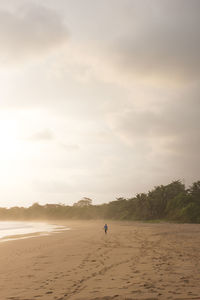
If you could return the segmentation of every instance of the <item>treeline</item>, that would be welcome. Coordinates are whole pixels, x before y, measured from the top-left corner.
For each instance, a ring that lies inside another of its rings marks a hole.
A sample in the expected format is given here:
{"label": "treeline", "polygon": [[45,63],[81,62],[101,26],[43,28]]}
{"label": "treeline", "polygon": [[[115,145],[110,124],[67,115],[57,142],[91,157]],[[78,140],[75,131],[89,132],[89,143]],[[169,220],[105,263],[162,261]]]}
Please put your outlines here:
{"label": "treeline", "polygon": [[36,203],[27,208],[22,207],[0,208],[0,220],[25,220],[46,219],[50,220],[63,219],[102,219],[125,220],[161,220],[192,223],[200,223],[200,181],[194,182],[187,190],[181,181],[174,181],[167,185],[161,185],[146,193],[137,194],[135,197],[127,199],[123,198],[119,198],[107,204],[96,205],[92,205],[92,200],[88,198],[84,198],[71,206],[59,204],[52,204],[40,205]]}

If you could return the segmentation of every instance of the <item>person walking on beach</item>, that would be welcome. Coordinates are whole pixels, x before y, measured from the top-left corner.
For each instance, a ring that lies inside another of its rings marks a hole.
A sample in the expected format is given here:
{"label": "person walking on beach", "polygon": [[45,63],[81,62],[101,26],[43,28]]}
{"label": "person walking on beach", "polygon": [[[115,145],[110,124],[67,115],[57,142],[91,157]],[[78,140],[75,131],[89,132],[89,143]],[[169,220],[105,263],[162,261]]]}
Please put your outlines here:
{"label": "person walking on beach", "polygon": [[108,229],[108,225],[106,224],[105,223],[104,228],[105,234],[107,234]]}

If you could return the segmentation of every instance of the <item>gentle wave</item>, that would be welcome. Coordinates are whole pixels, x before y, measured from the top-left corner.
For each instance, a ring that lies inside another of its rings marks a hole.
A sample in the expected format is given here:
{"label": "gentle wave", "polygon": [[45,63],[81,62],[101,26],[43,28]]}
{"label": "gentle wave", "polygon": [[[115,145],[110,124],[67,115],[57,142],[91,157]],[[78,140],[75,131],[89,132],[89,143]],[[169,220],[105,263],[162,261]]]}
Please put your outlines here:
{"label": "gentle wave", "polygon": [[63,226],[52,224],[45,223],[41,222],[21,222],[15,221],[17,222],[5,221],[0,221],[0,242],[10,240],[22,239],[27,238],[34,237],[40,235],[47,235],[53,233],[59,232],[63,230],[69,230],[70,228]]}

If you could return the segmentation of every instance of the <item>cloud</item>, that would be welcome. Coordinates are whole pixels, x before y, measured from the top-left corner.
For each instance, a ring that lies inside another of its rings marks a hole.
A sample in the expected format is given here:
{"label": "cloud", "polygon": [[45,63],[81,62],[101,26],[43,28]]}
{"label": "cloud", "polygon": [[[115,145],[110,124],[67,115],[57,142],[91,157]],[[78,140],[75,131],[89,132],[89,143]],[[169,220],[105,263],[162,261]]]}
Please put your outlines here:
{"label": "cloud", "polygon": [[[127,0],[122,3],[114,1],[109,2],[103,1],[98,5],[95,1],[92,5],[92,17],[89,8],[91,8],[91,1],[85,1],[81,8],[83,16],[87,16],[87,22],[84,17],[74,24],[72,35],[79,38],[74,38],[73,42],[62,57],[61,68],[62,72],[65,68],[77,80],[85,82],[95,79],[103,81],[126,85],[132,84],[133,80],[139,79],[143,83],[147,81],[152,81],[157,84],[169,82],[174,84],[192,81],[200,77],[200,62],[199,58],[200,48],[200,19],[199,15],[200,7],[200,2],[197,0],[186,1],[188,0],[164,1],[157,0],[151,1],[129,1]],[[74,20],[79,17],[77,10],[73,7]],[[75,2],[72,6],[77,6]]]}
{"label": "cloud", "polygon": [[30,136],[31,137],[26,138],[26,140],[31,141],[37,141],[35,142],[44,141],[49,141],[54,140],[55,137],[54,136],[53,132],[49,129],[44,129],[44,130],[37,132]]}
{"label": "cloud", "polygon": [[69,184],[63,181],[49,180],[50,181],[36,180],[33,183],[34,187],[40,192],[45,193],[65,194],[70,192],[73,191],[73,187]]}
{"label": "cloud", "polygon": [[59,143],[59,146],[63,149],[68,152],[69,151],[76,151],[80,149],[79,145],[75,144],[69,144],[63,143]]}
{"label": "cloud", "polygon": [[110,59],[115,67],[124,72],[132,75],[164,80],[192,80],[200,75],[200,62],[199,58],[200,48],[200,2],[196,0],[189,1],[185,0],[169,1],[154,1],[136,2],[137,6],[134,5],[130,8],[135,18],[132,18],[132,25],[129,21],[130,15],[127,19],[128,28],[124,25],[124,30],[120,32],[120,28],[117,28],[119,32],[118,36],[113,39],[111,37]]}
{"label": "cloud", "polygon": [[115,113],[108,116],[108,121],[111,127],[114,131],[119,132],[122,136],[126,136],[129,140],[134,142],[135,139],[152,138],[158,138],[156,139],[181,136],[182,137],[189,136],[193,133],[197,134],[200,129],[199,117],[200,105],[198,99],[184,99],[183,97],[182,101],[178,100],[161,105],[159,111],[149,110],[138,111],[134,109],[125,110],[120,113]]}
{"label": "cloud", "polygon": [[43,55],[45,55],[56,48],[64,44],[68,38],[68,33],[63,20],[56,12],[44,6],[29,3],[13,11],[5,10],[0,10],[0,17],[1,21],[0,32],[0,41],[1,63],[8,63],[10,60],[15,62],[37,57]]}
{"label": "cloud", "polygon": [[[139,159],[142,168],[144,167],[147,159],[149,165],[151,165],[150,170],[153,170],[153,165],[164,168],[166,173],[169,172],[171,176],[176,176],[174,174],[180,174],[177,176],[189,176],[194,178],[199,176],[199,170],[198,158],[200,150],[200,139],[199,135],[200,129],[199,115],[200,109],[200,103],[198,97],[200,91],[198,87],[195,93],[188,90],[188,94],[185,90],[179,97],[160,105],[159,110],[148,109],[141,111],[135,109],[131,109],[109,115],[108,120],[109,126],[125,145],[128,145]],[[146,170],[148,169],[146,165]],[[163,171],[159,174],[161,175]]]}
{"label": "cloud", "polygon": [[[36,174],[40,174],[41,180],[36,187],[37,191],[41,192],[43,201],[66,201],[66,194],[72,202],[84,196],[98,197],[98,201],[111,200],[116,196],[126,196],[149,189],[156,185],[184,177],[191,182],[199,178],[199,167],[198,158],[200,150],[199,130],[200,60],[199,61],[200,45],[199,22],[200,1],[192,0],[161,1],[155,0],[93,1],[89,0],[79,1],[44,1],[52,9],[34,4],[30,1],[22,1],[27,4],[20,9],[0,10],[1,23],[0,34],[0,45],[1,57],[10,64],[31,59],[32,63],[25,67],[14,70],[4,68],[0,73],[2,107],[14,110],[10,119],[14,119],[19,112],[19,136],[27,136],[26,142],[22,142],[20,146],[25,155],[20,165],[29,166],[29,172],[24,172],[25,182],[31,183]],[[68,34],[64,20],[70,21],[67,26],[72,37],[69,43],[65,44],[68,39]],[[38,194],[33,195],[30,188],[30,195],[38,200]],[[39,63],[31,58],[40,58]],[[24,190],[24,179],[20,185]],[[12,0],[13,8],[16,1]],[[58,13],[59,10],[64,19]]]}

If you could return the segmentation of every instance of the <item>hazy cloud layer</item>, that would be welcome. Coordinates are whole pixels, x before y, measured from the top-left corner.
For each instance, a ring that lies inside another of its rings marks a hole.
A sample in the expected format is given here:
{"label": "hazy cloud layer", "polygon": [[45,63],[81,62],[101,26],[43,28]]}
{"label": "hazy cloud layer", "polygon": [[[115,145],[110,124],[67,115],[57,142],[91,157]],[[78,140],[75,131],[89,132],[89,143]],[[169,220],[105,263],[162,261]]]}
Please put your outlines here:
{"label": "hazy cloud layer", "polygon": [[[141,1],[141,5],[131,8],[139,13],[139,19],[136,15],[133,19],[132,23],[125,32],[119,34],[118,38],[114,40],[112,50],[112,60],[122,71],[150,78],[156,78],[162,80],[192,80],[200,75],[200,62],[199,58],[200,48],[200,2],[196,0],[189,1],[185,0],[171,1],[154,1]],[[136,3],[137,1],[132,1]]]}
{"label": "hazy cloud layer", "polygon": [[45,182],[37,180],[33,183],[35,187],[38,191],[42,193],[46,193],[65,194],[70,192],[73,191],[73,187],[69,184],[67,182],[61,181],[45,181]]}
{"label": "hazy cloud layer", "polygon": [[39,132],[37,132],[31,135],[30,137],[26,138],[26,140],[31,141],[35,142],[34,141],[38,142],[43,141],[49,141],[54,140],[55,137],[53,132],[49,129],[45,129]]}
{"label": "hazy cloud layer", "polygon": [[68,33],[62,18],[54,11],[41,5],[37,5],[32,2],[30,2],[15,10],[10,10],[0,9],[0,16],[1,21],[0,32],[0,41],[1,63],[9,63],[9,61],[22,61],[26,59],[43,55],[57,48],[61,45],[65,43],[68,37]]}
{"label": "hazy cloud layer", "polygon": [[[200,125],[200,54],[200,0],[177,0],[173,1],[161,0],[83,0],[64,1],[44,0],[41,5],[36,1],[11,0],[0,5],[0,44],[1,60],[4,64],[4,68],[0,69],[0,103],[2,123],[0,130],[0,138],[3,145],[0,149],[1,171],[0,169],[2,198],[11,201],[15,198],[30,203],[38,201],[42,203],[51,202],[74,203],[84,196],[93,198],[95,203],[113,200],[120,196],[131,197],[140,192],[146,191],[156,185],[168,183],[172,180],[185,179],[186,184],[199,179]],[[17,61],[20,68],[9,68],[16,65]]]}
{"label": "hazy cloud layer", "polygon": [[66,15],[70,20],[69,25],[72,36],[77,46],[74,50],[76,57],[69,58],[80,67],[82,58],[82,67],[87,68],[86,77],[88,76],[88,70],[99,75],[103,72],[102,79],[110,76],[115,78],[123,72],[135,79],[139,77],[143,80],[155,80],[176,82],[191,81],[200,76],[200,64],[199,60],[200,44],[200,36],[199,32],[200,24],[200,19],[199,15],[200,7],[200,2],[197,0],[183,0],[169,1],[151,0],[135,1],[131,0],[121,1],[94,1],[88,0],[83,2],[79,1],[69,1],[69,3],[62,2],[63,9],[66,9]]}
{"label": "hazy cloud layer", "polygon": [[200,92],[199,90],[191,97],[192,93],[181,95],[178,99],[174,99],[168,103],[161,105],[159,111],[154,111],[150,109],[147,109],[143,111],[131,110],[127,110],[108,116],[108,122],[113,131],[117,134],[122,141],[129,146],[133,152],[136,148],[136,152],[141,153],[141,157],[146,158],[154,162],[155,165],[165,165],[165,171],[168,173],[171,169],[171,173],[182,178],[181,172],[193,177],[199,176],[199,164],[198,159],[200,148],[200,124],[199,120],[200,112],[200,102],[198,98]]}

